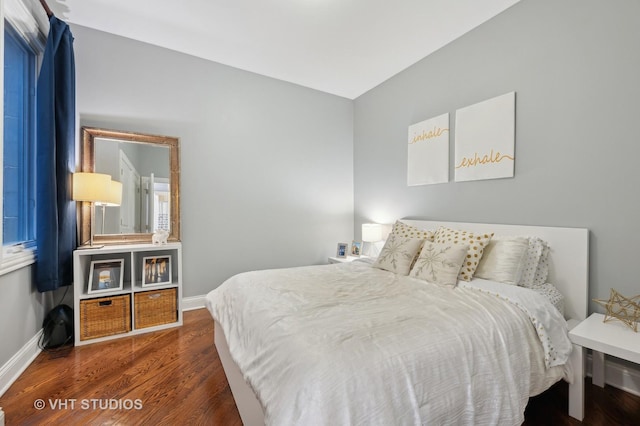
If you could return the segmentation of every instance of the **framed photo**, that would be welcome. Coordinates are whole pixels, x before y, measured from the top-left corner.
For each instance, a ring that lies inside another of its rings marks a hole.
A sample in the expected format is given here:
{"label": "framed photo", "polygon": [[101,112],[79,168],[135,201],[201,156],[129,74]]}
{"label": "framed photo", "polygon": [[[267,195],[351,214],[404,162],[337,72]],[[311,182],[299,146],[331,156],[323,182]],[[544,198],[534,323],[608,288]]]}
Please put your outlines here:
{"label": "framed photo", "polygon": [[170,255],[165,256],[152,256],[143,258],[142,273],[143,271],[142,280],[142,287],[166,284],[172,284],[171,259]]}
{"label": "framed photo", "polygon": [[349,245],[346,243],[338,243],[336,257],[339,258],[346,258],[348,253],[348,249]]}
{"label": "framed photo", "polygon": [[361,250],[362,242],[353,241],[352,243],[351,250],[351,256],[358,257],[361,255]]}
{"label": "framed photo", "polygon": [[123,290],[123,273],[124,259],[113,259],[111,260],[104,260],[92,261],[90,267],[89,281],[87,290],[89,294],[119,290]]}

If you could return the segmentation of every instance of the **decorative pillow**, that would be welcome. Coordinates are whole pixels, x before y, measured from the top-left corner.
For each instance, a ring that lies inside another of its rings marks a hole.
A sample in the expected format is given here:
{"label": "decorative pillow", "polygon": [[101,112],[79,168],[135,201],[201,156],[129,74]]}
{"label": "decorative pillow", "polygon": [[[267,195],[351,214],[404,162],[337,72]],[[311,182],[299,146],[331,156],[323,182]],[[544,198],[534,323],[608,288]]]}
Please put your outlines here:
{"label": "decorative pillow", "polygon": [[474,274],[477,277],[513,285],[517,285],[521,278],[525,263],[529,242],[527,237],[503,237],[501,238],[494,238],[490,240],[485,248],[482,257]]}
{"label": "decorative pillow", "polygon": [[526,255],[525,264],[521,278],[518,285],[525,287],[530,288],[534,285],[536,274],[540,260],[545,250],[546,242],[537,237],[528,237],[529,244]]}
{"label": "decorative pillow", "polygon": [[392,234],[397,235],[401,237],[408,238],[417,238],[422,240],[433,241],[434,237],[434,233],[432,231],[420,229],[411,225],[409,225],[400,221],[396,221],[394,225],[393,224]]}
{"label": "decorative pillow", "polygon": [[464,231],[456,230],[444,227],[440,227],[435,233],[434,242],[444,244],[448,243],[459,244],[469,244],[466,258],[460,271],[458,278],[467,281],[471,280],[481,258],[483,254],[484,248],[488,243],[494,234],[490,233],[481,234]]}
{"label": "decorative pillow", "polygon": [[411,266],[416,255],[420,249],[424,240],[415,238],[404,238],[391,234],[387,240],[378,257],[372,266],[393,272],[400,275],[408,275]]}
{"label": "decorative pillow", "polygon": [[426,241],[415,263],[410,272],[410,276],[432,283],[446,286],[455,287],[457,283],[459,273],[467,254],[469,248],[469,244],[457,244],[451,243],[441,244]]}

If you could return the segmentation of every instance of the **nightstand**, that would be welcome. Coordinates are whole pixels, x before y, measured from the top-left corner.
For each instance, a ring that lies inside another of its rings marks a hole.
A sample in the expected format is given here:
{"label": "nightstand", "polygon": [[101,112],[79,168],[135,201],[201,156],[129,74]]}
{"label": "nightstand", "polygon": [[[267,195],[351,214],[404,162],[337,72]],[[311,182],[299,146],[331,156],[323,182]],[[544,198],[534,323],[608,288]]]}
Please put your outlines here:
{"label": "nightstand", "polygon": [[328,262],[331,264],[342,263],[348,263],[360,258],[361,257],[352,256],[348,256],[345,258],[339,258],[334,256],[328,258]]}
{"label": "nightstand", "polygon": [[356,256],[338,257],[333,256],[329,257],[329,263],[347,263],[355,261],[353,260],[364,259],[371,259],[371,257],[367,256]]}
{"label": "nightstand", "polygon": [[[582,421],[584,413],[584,361],[586,348],[593,349],[592,361],[593,371],[592,376],[594,385],[604,387],[605,379],[604,375],[605,369],[604,363],[605,355],[609,355],[640,364],[640,333],[636,333],[622,322],[613,320],[604,324],[604,315],[595,312],[569,332],[569,336],[574,345],[574,350],[579,350],[574,359],[579,360],[577,368],[582,369],[582,374],[577,376],[582,379],[571,385],[570,392],[570,415]],[[575,401],[575,407],[571,408],[571,394],[578,396],[582,401]]]}

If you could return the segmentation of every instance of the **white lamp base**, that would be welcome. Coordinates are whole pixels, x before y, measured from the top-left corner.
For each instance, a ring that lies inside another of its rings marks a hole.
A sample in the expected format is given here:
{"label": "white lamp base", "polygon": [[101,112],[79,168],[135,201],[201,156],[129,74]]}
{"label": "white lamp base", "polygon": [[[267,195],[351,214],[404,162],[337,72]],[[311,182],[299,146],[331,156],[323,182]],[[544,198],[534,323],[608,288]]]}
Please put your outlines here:
{"label": "white lamp base", "polygon": [[363,255],[370,257],[377,258],[379,255],[384,245],[384,241],[379,241],[377,242],[364,242],[362,243],[366,246],[363,250]]}

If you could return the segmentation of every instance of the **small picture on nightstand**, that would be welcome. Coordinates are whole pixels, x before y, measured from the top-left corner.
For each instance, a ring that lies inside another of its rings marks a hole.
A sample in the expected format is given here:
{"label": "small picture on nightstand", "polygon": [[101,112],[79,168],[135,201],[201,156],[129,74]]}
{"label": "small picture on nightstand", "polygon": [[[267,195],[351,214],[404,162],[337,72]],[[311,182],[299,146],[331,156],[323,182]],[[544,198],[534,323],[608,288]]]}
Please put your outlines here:
{"label": "small picture on nightstand", "polygon": [[349,245],[346,243],[338,243],[336,257],[339,258],[346,258],[348,253],[348,249]]}
{"label": "small picture on nightstand", "polygon": [[123,289],[123,276],[122,272],[124,261],[123,259],[115,259],[109,260],[92,261],[90,268],[89,283],[87,292],[90,294]]}
{"label": "small picture on nightstand", "polygon": [[358,242],[354,241],[352,242],[351,255],[352,256],[359,257],[361,253],[361,248],[362,242]]}

